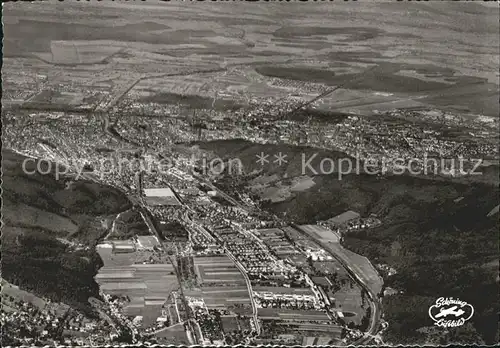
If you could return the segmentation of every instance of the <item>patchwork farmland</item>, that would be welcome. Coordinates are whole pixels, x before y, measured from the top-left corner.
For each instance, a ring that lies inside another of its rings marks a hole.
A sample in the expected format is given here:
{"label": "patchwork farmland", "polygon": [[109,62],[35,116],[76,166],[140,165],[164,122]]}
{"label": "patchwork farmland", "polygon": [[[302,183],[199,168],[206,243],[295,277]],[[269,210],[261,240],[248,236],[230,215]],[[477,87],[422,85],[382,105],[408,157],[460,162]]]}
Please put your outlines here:
{"label": "patchwork farmland", "polygon": [[170,264],[135,264],[130,266],[110,267],[104,266],[95,277],[96,281],[100,286],[103,292],[115,295],[138,296],[148,296],[165,298],[166,299],[171,291],[178,287],[178,285],[173,266]]}
{"label": "patchwork farmland", "polygon": [[230,259],[226,256],[215,256],[211,257],[194,257],[195,270],[200,288],[196,289],[185,290],[185,295],[197,298],[202,298],[207,308],[212,309],[226,310],[229,309],[243,315],[250,315],[252,312],[251,302],[247,287],[243,276]]}
{"label": "patchwork farmland", "polygon": [[233,262],[226,256],[217,256],[215,257],[198,257],[194,258],[195,271],[199,281],[199,283],[205,286],[212,284],[223,284],[229,287],[232,286],[245,286],[245,279]]}
{"label": "patchwork farmland", "polygon": [[101,247],[96,248],[103,259],[104,265],[95,277],[95,279],[103,293],[128,298],[128,302],[124,307],[124,313],[130,317],[143,316],[142,326],[146,327],[150,326],[156,322],[156,318],[160,316],[162,308],[165,303],[172,292],[180,287],[179,286],[173,265],[169,263],[145,264],[142,261],[148,259],[152,253],[148,251],[136,251],[124,253],[114,253],[112,249],[112,248]]}

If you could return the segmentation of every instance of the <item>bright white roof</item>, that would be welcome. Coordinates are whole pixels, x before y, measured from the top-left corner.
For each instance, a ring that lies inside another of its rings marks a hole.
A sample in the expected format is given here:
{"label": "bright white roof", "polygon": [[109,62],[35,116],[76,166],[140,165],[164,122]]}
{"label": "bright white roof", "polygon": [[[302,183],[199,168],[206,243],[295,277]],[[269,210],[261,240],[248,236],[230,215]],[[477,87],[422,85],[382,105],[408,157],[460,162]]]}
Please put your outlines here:
{"label": "bright white roof", "polygon": [[163,197],[174,196],[174,194],[172,190],[168,187],[164,188],[149,188],[144,190],[145,192],[146,197]]}

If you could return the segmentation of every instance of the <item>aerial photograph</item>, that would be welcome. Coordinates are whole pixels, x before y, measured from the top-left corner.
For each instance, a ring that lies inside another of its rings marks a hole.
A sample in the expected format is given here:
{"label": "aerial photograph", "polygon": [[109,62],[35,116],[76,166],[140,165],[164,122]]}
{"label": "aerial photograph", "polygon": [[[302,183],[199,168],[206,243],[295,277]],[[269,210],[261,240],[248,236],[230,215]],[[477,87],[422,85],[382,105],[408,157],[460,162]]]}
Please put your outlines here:
{"label": "aerial photograph", "polygon": [[499,205],[500,3],[491,1],[153,1],[47,1],[3,3],[1,198],[1,346],[251,346],[266,345],[299,346],[497,345],[499,341]]}

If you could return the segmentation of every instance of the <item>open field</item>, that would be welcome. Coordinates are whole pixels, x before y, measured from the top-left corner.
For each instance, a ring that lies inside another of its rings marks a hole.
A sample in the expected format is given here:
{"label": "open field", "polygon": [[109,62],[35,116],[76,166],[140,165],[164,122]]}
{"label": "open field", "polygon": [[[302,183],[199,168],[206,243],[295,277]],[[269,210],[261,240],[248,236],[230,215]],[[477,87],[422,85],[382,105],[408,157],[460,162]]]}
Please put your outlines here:
{"label": "open field", "polygon": [[144,317],[143,326],[147,327],[156,322],[156,318],[160,315],[162,306],[167,300],[171,292],[179,288],[179,286],[173,265],[169,263],[155,264],[144,264],[141,262],[148,259],[153,253],[148,251],[135,251],[124,253],[115,253],[110,245],[98,245],[97,250],[104,263],[104,267],[100,268],[95,278],[101,290],[105,293],[120,296],[128,296],[131,300],[125,307],[125,313],[129,316],[135,316],[140,315]]}

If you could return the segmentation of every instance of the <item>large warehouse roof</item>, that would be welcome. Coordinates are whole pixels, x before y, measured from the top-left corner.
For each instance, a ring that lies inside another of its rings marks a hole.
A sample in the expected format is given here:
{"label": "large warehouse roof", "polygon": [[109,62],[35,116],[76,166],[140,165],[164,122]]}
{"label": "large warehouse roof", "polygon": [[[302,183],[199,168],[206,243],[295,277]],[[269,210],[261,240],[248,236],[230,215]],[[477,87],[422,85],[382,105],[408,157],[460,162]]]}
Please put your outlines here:
{"label": "large warehouse roof", "polygon": [[144,189],[146,197],[167,197],[174,196],[174,192],[168,187],[164,187],[166,188],[148,188]]}

